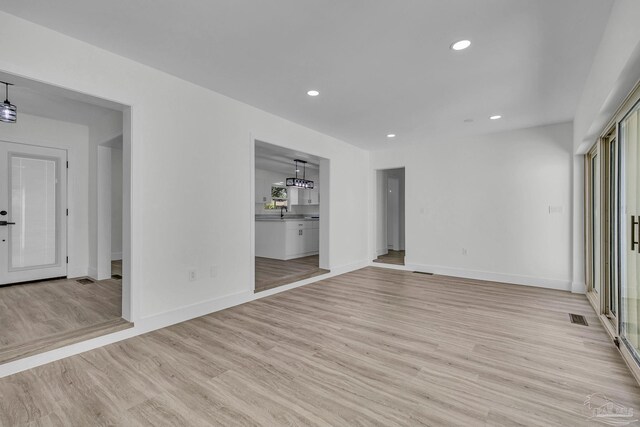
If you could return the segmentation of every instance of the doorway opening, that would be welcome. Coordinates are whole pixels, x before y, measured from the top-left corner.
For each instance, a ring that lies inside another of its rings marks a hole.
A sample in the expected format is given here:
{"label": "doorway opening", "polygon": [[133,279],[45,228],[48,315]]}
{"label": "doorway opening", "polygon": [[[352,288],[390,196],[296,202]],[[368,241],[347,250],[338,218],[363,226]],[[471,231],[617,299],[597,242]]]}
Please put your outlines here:
{"label": "doorway opening", "polygon": [[21,77],[0,72],[0,80],[12,82],[11,102],[19,107],[16,123],[0,123],[0,304],[7,309],[0,313],[3,326],[0,330],[0,364],[8,362],[131,327],[131,288],[129,274],[130,235],[123,231],[130,220],[128,198],[130,182],[130,132],[124,128],[130,121],[130,109],[126,106]]}
{"label": "doorway opening", "polygon": [[386,264],[405,265],[405,168],[376,170],[376,198],[377,202],[376,211],[376,257],[373,262]]}
{"label": "doorway opening", "polygon": [[328,247],[326,243],[328,234],[327,222],[323,212],[328,213],[328,198],[325,191],[328,187],[325,174],[328,174],[328,160],[315,156],[256,140],[254,147],[254,178],[255,183],[254,196],[254,259],[255,263],[254,274],[255,283],[254,292],[260,292],[328,273]]}

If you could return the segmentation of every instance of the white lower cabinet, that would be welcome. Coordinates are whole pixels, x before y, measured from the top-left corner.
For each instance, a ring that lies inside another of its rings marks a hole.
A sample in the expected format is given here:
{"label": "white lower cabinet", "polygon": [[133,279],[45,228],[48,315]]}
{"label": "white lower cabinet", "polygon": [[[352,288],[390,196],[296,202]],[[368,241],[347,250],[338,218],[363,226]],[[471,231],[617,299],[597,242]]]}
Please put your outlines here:
{"label": "white lower cabinet", "polygon": [[270,258],[286,260],[318,254],[319,250],[319,221],[312,221],[304,220],[302,221],[256,221],[256,256]]}
{"label": "white lower cabinet", "polygon": [[297,257],[304,253],[304,222],[299,222],[286,222],[286,229],[285,236],[286,246],[285,253],[286,259],[289,259]]}

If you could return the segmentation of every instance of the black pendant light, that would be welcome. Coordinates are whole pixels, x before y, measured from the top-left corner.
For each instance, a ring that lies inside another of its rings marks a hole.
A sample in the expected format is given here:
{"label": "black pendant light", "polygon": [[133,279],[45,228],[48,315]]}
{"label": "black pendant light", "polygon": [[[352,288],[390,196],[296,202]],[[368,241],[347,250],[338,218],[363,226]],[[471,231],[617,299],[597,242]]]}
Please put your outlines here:
{"label": "black pendant light", "polygon": [[6,95],[5,100],[0,106],[0,121],[7,123],[15,123],[17,120],[17,110],[16,106],[10,103],[8,99],[8,86],[13,84],[5,82],[0,81],[0,83],[5,84],[5,91]]}
{"label": "black pendant light", "polygon": [[[310,189],[314,189],[314,181],[306,180],[306,164],[307,162],[303,160],[295,159],[295,178],[286,178],[286,186],[289,187],[293,186],[293,187]],[[298,178],[298,171],[299,173],[298,163],[303,163],[303,178]]]}

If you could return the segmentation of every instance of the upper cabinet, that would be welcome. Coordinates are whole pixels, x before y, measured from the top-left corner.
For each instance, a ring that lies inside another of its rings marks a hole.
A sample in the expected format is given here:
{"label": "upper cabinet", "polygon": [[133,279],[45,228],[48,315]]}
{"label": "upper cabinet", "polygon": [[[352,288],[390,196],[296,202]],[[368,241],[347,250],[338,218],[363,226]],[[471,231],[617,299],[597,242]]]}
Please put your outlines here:
{"label": "upper cabinet", "polygon": [[271,181],[267,171],[257,169],[255,172],[255,203],[268,203],[271,199]]}
{"label": "upper cabinet", "polygon": [[[283,186],[286,177],[282,174],[265,170],[255,169],[255,204],[265,204],[271,202],[272,185]],[[291,187],[287,187],[288,201],[288,206],[301,205],[319,205],[320,201],[319,188],[319,181],[317,176],[307,178],[314,181],[314,189],[306,189]]]}
{"label": "upper cabinet", "polygon": [[308,196],[307,200],[309,205],[319,205],[320,201],[319,188],[317,183],[316,181],[314,189],[308,190]]}
{"label": "upper cabinet", "polygon": [[319,190],[317,180],[314,183],[314,189],[306,189],[290,187],[289,190],[289,205],[319,205],[320,201]]}

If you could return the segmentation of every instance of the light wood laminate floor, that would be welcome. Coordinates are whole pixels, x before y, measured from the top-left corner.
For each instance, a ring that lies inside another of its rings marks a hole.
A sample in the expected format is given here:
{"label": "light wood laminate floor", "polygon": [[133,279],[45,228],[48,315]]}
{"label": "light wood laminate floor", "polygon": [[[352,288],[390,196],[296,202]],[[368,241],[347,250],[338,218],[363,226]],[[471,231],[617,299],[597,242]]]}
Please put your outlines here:
{"label": "light wood laminate floor", "polygon": [[0,363],[40,352],[131,326],[121,319],[121,310],[122,290],[121,280],[111,279],[84,284],[79,283],[76,279],[60,279],[54,280],[11,285],[0,287]]}
{"label": "light wood laminate floor", "polygon": [[255,257],[255,292],[259,292],[299,281],[305,279],[328,273],[330,271],[319,268],[319,255],[314,255],[305,257],[288,260],[281,260],[259,257]]}
{"label": "light wood laminate floor", "polygon": [[[136,337],[15,375],[0,380],[0,425],[144,425],[219,426],[278,425],[475,426],[572,426],[593,425],[583,404],[588,394],[599,393],[636,410],[640,409],[640,390],[583,296],[557,291],[368,267]],[[568,313],[585,314],[590,326],[571,325]]]}
{"label": "light wood laminate floor", "polygon": [[388,250],[388,254],[380,255],[376,260],[375,258],[374,262],[381,263],[399,265],[404,265],[405,255],[405,250],[398,251],[392,250]]}

